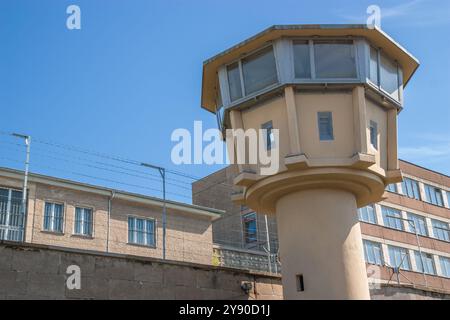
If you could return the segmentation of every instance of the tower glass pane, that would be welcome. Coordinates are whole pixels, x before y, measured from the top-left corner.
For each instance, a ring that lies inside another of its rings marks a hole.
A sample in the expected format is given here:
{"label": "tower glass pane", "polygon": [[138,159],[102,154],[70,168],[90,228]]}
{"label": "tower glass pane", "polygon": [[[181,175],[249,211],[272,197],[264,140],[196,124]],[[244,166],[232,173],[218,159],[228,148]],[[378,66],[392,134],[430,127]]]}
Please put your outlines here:
{"label": "tower glass pane", "polygon": [[242,61],[242,67],[244,82],[245,94],[247,95],[256,92],[265,88],[273,84],[277,83],[278,79],[274,53],[272,47],[269,47],[241,60]]}
{"label": "tower glass pane", "polygon": [[345,79],[353,79],[357,77],[355,51],[353,41],[339,40],[333,41],[315,41],[314,46],[315,68],[316,78],[328,79],[332,78]]}

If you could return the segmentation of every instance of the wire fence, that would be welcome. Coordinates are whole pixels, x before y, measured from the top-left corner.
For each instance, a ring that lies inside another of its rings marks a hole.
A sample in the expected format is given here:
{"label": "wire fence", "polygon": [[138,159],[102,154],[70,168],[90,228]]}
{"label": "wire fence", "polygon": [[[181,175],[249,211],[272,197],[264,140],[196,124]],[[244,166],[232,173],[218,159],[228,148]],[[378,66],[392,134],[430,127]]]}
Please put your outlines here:
{"label": "wire fence", "polygon": [[[33,137],[31,148],[31,172],[119,190],[162,198],[162,180],[160,174],[142,166],[145,161],[141,161],[41,139]],[[275,232],[269,231],[263,237],[269,236],[272,250],[267,253],[267,241],[259,238],[253,244],[253,252],[233,251],[242,248],[243,228],[228,228],[226,237],[218,233],[213,240],[225,249],[213,249],[207,245],[212,245],[212,235],[193,236],[187,232],[177,232],[186,229],[186,225],[169,216],[167,221],[166,250],[167,258],[185,261],[215,263],[226,266],[260,271],[279,270],[276,259],[277,237]],[[155,232],[155,247],[133,246],[128,241],[128,227],[126,223],[115,223],[109,238],[106,231],[109,226],[106,220],[95,219],[93,227],[94,233],[91,238],[72,240],[75,217],[66,213],[64,217],[64,234],[43,233],[42,217],[43,213],[34,212],[33,218],[41,221],[26,221],[32,228],[27,227],[27,232],[31,232],[31,238],[57,245],[68,246],[84,246],[101,251],[105,248],[113,248],[124,253],[134,252],[148,256],[161,257],[161,232]],[[168,200],[192,203],[192,184],[202,178],[178,170],[166,169],[166,191]],[[0,131],[0,166],[19,170],[23,170],[25,159],[26,146],[9,132]],[[14,221],[23,221],[17,225],[0,221],[0,240],[24,241],[26,217],[15,217]],[[199,193],[218,186],[230,190],[234,186],[225,181],[207,182],[195,192]],[[0,210],[0,218],[6,217],[6,207]],[[223,219],[230,218],[226,215]]]}

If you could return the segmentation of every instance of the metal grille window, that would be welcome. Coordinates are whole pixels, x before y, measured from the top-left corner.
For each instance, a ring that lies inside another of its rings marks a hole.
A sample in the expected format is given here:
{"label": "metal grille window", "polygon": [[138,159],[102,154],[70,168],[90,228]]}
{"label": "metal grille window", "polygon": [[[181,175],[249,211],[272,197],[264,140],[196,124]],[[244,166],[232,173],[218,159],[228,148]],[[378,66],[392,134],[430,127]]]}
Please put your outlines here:
{"label": "metal grille window", "polygon": [[401,212],[398,210],[388,207],[382,206],[382,214],[383,218],[384,226],[387,227],[399,230],[404,230],[403,222],[401,219]]}
{"label": "metal grille window", "polygon": [[417,271],[422,272],[424,272],[428,274],[436,274],[436,271],[432,255],[428,253],[422,252],[421,254],[419,251],[415,251],[415,256]]}
{"label": "metal grille window", "polygon": [[133,244],[137,244],[147,246],[155,246],[156,241],[155,232],[155,219],[146,219],[134,217],[128,217],[128,242]]}
{"label": "metal grille window", "polygon": [[375,224],[377,223],[376,215],[374,205],[368,205],[368,206],[358,209],[359,220],[365,222]]}
{"label": "metal grille window", "polygon": [[44,224],[43,229],[46,231],[62,233],[63,232],[64,214],[64,206],[61,204],[46,202],[45,205],[44,220]]}
{"label": "metal grille window", "polygon": [[25,215],[22,211],[22,192],[10,189],[0,188],[0,240],[23,241],[24,233]]}
{"label": "metal grille window", "polygon": [[387,185],[386,190],[390,192],[397,193],[398,193],[397,185],[394,183]]}
{"label": "metal grille window", "polygon": [[431,222],[432,220],[433,231],[434,237],[441,240],[450,242],[450,230],[449,225],[445,222],[444,222],[437,220],[432,219]]}
{"label": "metal grille window", "polygon": [[435,205],[442,206],[443,206],[443,200],[442,193],[441,189],[438,188],[430,185],[425,184],[425,187],[426,201]]}
{"label": "metal grille window", "polygon": [[[409,213],[407,213],[408,219],[412,221],[408,223],[409,225],[409,230],[414,233],[415,233],[417,229],[417,234],[421,235],[422,236],[428,236],[427,226],[425,218],[421,216],[415,214]],[[415,225],[413,227],[412,223],[413,224]]]}
{"label": "metal grille window", "polygon": [[333,140],[334,139],[333,135],[332,114],[331,112],[318,112],[318,121],[319,137],[321,141]]}
{"label": "metal grille window", "polygon": [[411,266],[409,254],[408,250],[404,248],[393,246],[388,246],[388,248],[390,264],[392,267],[399,267],[399,268],[407,270],[411,270]]}
{"label": "metal grille window", "polygon": [[402,185],[403,194],[409,197],[414,199],[421,200],[418,182],[412,179],[408,178],[404,178]]}
{"label": "metal grille window", "polygon": [[250,213],[243,216],[244,239],[244,240],[246,244],[248,244],[257,242],[257,226],[256,213]]}
{"label": "metal grille window", "polygon": [[75,226],[74,233],[78,235],[88,236],[92,236],[93,224],[93,213],[92,209],[76,207],[75,210]]}
{"label": "metal grille window", "polygon": [[379,265],[383,265],[383,257],[381,245],[382,244],[366,240],[363,240],[364,252],[365,256],[365,260],[367,263]]}
{"label": "metal grille window", "polygon": [[450,278],[450,258],[446,257],[443,257],[441,256],[439,257],[442,274],[445,277]]}

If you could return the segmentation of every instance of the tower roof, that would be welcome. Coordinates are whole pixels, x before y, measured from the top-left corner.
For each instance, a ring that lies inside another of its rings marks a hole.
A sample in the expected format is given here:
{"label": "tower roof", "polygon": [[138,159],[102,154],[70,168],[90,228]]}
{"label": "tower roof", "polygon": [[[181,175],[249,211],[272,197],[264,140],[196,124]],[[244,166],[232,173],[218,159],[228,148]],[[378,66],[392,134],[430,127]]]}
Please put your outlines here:
{"label": "tower roof", "polygon": [[261,32],[206,60],[203,64],[202,95],[201,102],[201,106],[211,112],[215,112],[215,103],[216,95],[215,90],[217,69],[222,65],[229,63],[243,55],[256,49],[273,40],[283,37],[333,37],[338,36],[343,37],[347,36],[360,37],[364,37],[373,45],[380,48],[399,63],[403,70],[403,85],[406,86],[408,82],[415,72],[419,65],[419,61],[410,53],[387,34],[378,28],[371,28],[364,24],[323,24],[321,25],[274,25]]}

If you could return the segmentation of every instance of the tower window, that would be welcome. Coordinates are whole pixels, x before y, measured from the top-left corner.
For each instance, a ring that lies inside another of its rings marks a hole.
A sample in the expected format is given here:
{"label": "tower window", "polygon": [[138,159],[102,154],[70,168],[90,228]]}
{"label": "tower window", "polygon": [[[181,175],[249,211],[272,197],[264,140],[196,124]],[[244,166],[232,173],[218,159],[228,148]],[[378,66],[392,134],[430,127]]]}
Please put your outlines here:
{"label": "tower window", "polygon": [[355,50],[353,43],[353,41],[341,40],[336,40],[334,41],[315,41],[314,43],[315,69],[316,77],[324,79],[353,79],[357,77],[356,67]]}
{"label": "tower window", "polygon": [[378,127],[376,122],[374,121],[370,121],[370,141],[373,147],[377,150],[378,150]]}
{"label": "tower window", "polygon": [[265,139],[266,150],[270,150],[275,147],[275,138],[273,132],[273,126],[272,121],[270,121],[265,123],[260,127],[265,130],[266,130]]}
{"label": "tower window", "polygon": [[228,80],[230,95],[231,101],[234,101],[240,98],[242,98],[242,89],[240,76],[239,65],[237,62],[228,66],[227,69]]}
{"label": "tower window", "polygon": [[299,292],[303,292],[305,290],[304,287],[304,278],[302,274],[296,276],[297,287],[297,291]]}
{"label": "tower window", "polygon": [[319,136],[321,141],[333,140],[334,139],[333,135],[332,114],[331,112],[318,112],[318,120]]}
{"label": "tower window", "polygon": [[247,95],[256,92],[265,88],[273,84],[277,83],[278,79],[274,53],[272,47],[268,47],[246,58],[242,59],[242,69],[244,82],[245,94]]}
{"label": "tower window", "polygon": [[294,55],[294,64],[295,78],[303,79],[304,78],[311,78],[311,68],[310,53],[310,49],[308,41],[295,41],[293,45]]}

